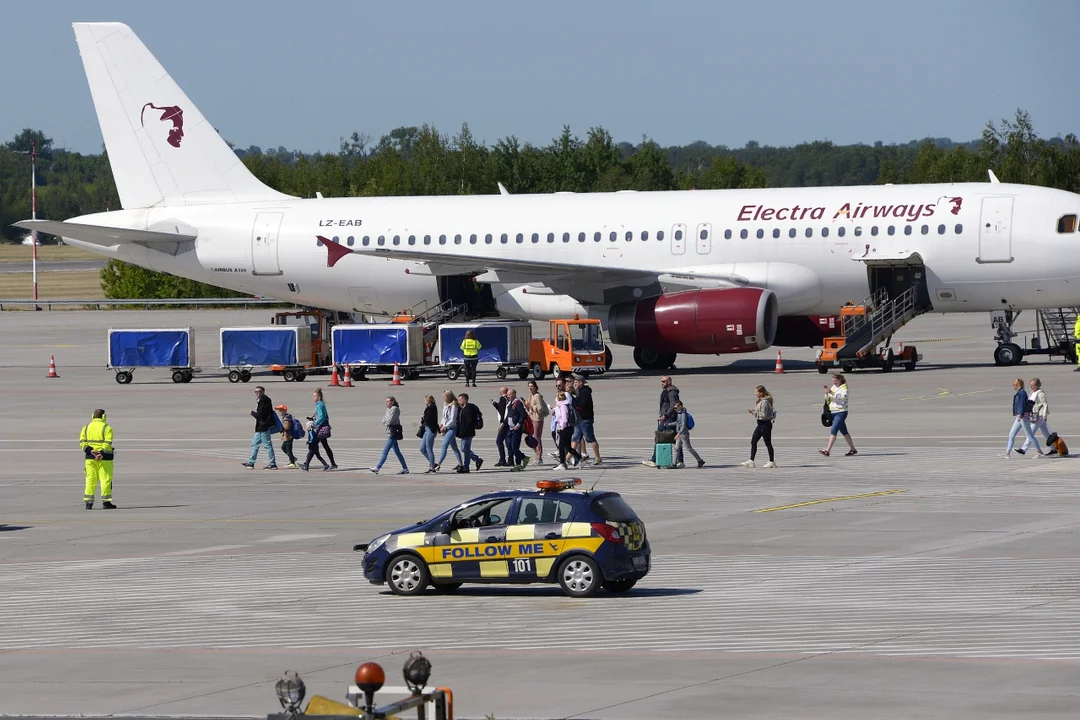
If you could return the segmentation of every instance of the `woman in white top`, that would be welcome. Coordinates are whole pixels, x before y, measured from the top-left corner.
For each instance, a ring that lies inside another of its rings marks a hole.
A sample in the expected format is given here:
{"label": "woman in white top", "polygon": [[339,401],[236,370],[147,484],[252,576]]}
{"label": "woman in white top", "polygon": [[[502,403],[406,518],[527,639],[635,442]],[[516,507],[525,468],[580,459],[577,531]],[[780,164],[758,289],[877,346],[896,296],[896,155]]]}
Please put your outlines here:
{"label": "woman in white top", "polygon": [[1051,432],[1047,426],[1048,404],[1045,391],[1041,387],[1041,380],[1033,377],[1029,382],[1030,393],[1028,398],[1032,403],[1032,409],[1030,415],[1030,422],[1032,429],[1032,437],[1026,437],[1022,447],[1016,451],[1023,456],[1034,445],[1037,452],[1036,457],[1045,457],[1044,453],[1033,440],[1036,431],[1041,432],[1045,440],[1050,438]]}
{"label": "woman in white top", "polygon": [[439,430],[444,436],[439,459],[433,468],[437,471],[445,459],[448,449],[452,449],[457,459],[458,463],[455,470],[460,470],[463,466],[462,456],[456,442],[456,432],[459,409],[456,397],[452,391],[446,390],[443,395],[444,401]]}
{"label": "woman in white top", "polygon": [[828,457],[835,442],[838,434],[842,434],[850,449],[845,455],[852,456],[858,454],[847,428],[846,421],[848,414],[848,390],[845,377],[840,373],[834,373],[833,378],[833,387],[823,386],[825,390],[825,398],[829,403],[829,408],[832,415],[832,423],[830,427],[830,436],[826,448],[818,452],[824,456]]}

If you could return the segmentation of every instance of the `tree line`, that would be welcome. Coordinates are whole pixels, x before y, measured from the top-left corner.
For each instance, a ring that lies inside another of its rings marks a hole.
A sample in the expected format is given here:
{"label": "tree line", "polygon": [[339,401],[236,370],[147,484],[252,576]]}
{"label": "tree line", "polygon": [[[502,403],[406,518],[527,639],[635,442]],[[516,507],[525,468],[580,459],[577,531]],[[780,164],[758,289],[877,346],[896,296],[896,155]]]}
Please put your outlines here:
{"label": "tree line", "polygon": [[[260,181],[290,195],[309,198],[320,192],[324,197],[496,194],[500,181],[512,194],[633,190],[716,189],[905,183],[986,181],[989,168],[1002,180],[1057,188],[1080,193],[1080,143],[1075,136],[1040,138],[1028,113],[1018,110],[1013,118],[988,123],[979,140],[959,143],[940,138],[902,144],[838,145],[822,141],[781,148],[751,143],[736,149],[702,143],[663,148],[645,136],[638,145],[615,141],[605,128],[590,128],[583,139],[566,127],[547,145],[524,144],[511,135],[488,146],[476,141],[467,124],[451,136],[429,125],[397,128],[376,141],[358,131],[342,141],[338,152],[309,154],[281,147],[269,151],[254,146],[233,150]],[[106,153],[86,155],[55,148],[42,131],[27,129],[0,148],[0,230],[7,241],[19,242],[26,233],[10,224],[30,216],[29,150],[36,141],[38,154],[38,218],[61,219],[120,207]],[[106,297],[203,297],[222,293],[204,285],[111,261],[101,274]]]}

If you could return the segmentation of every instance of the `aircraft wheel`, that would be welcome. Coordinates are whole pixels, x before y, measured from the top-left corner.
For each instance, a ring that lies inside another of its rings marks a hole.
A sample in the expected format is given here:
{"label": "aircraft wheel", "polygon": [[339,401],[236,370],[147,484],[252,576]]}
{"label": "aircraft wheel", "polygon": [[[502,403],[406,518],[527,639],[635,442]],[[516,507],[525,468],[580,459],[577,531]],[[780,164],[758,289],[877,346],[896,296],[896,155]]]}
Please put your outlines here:
{"label": "aircraft wheel", "polygon": [[996,364],[1002,366],[1010,366],[1019,364],[1023,356],[1023,351],[1019,346],[1013,343],[1007,343],[998,346],[994,352],[994,359]]}
{"label": "aircraft wheel", "polygon": [[647,348],[634,348],[634,360],[638,367],[644,370],[665,370],[673,365],[677,356],[675,353],[665,352]]}
{"label": "aircraft wheel", "polygon": [[613,362],[613,355],[610,348],[605,347],[605,357],[604,370],[606,371],[610,370]]}

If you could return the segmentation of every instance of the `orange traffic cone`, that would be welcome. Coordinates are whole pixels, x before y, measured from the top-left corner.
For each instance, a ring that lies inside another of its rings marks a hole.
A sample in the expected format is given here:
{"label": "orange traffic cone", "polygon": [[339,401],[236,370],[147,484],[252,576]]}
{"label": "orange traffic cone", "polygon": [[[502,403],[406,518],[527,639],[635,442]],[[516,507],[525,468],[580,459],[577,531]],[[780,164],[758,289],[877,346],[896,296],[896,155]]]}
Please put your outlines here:
{"label": "orange traffic cone", "polygon": [[392,386],[403,386],[404,384],[401,380],[398,363],[396,361],[394,364],[393,378],[390,384]]}
{"label": "orange traffic cone", "polygon": [[899,342],[899,346],[898,355],[902,358],[904,353],[903,345],[903,341]]}
{"label": "orange traffic cone", "polygon": [[340,386],[338,371],[336,364],[334,364],[332,371],[331,380],[328,386]]}
{"label": "orange traffic cone", "polygon": [[344,379],[341,387],[354,387],[352,380],[350,367],[347,363],[345,366]]}
{"label": "orange traffic cone", "polygon": [[781,352],[778,348],[776,364],[774,371],[775,374],[781,374],[785,372],[783,365]]}
{"label": "orange traffic cone", "polygon": [[56,370],[55,359],[53,355],[50,355],[50,360],[47,378],[57,378],[59,377]]}

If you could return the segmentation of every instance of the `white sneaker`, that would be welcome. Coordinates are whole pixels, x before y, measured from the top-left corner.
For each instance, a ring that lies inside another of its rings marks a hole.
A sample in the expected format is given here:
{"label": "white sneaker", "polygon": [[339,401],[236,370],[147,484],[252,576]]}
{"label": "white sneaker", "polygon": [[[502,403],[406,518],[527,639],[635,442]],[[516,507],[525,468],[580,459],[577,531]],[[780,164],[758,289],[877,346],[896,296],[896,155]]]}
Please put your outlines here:
{"label": "white sneaker", "polygon": [[643,465],[647,467],[653,467],[653,468],[657,467],[655,461],[649,460],[644,460],[646,461],[642,461],[642,465]]}
{"label": "white sneaker", "polygon": [[678,463],[676,463],[674,467],[677,469],[682,469],[685,467],[684,463],[680,462]]}
{"label": "white sneaker", "polygon": [[565,470],[568,468],[563,464],[557,464],[551,469],[556,470]]}
{"label": "white sneaker", "polygon": [[749,468],[754,468],[756,463],[752,460],[747,460],[740,464],[744,467]]}
{"label": "white sneaker", "polygon": [[769,461],[765,463],[764,468],[776,468],[777,466],[774,461]]}
{"label": "white sneaker", "polygon": [[549,457],[550,457],[554,460],[558,460],[559,456],[557,452],[549,452]]}
{"label": "white sneaker", "polygon": [[998,457],[1006,459],[1009,459],[1012,455],[1008,452],[1003,452],[998,455]]}

